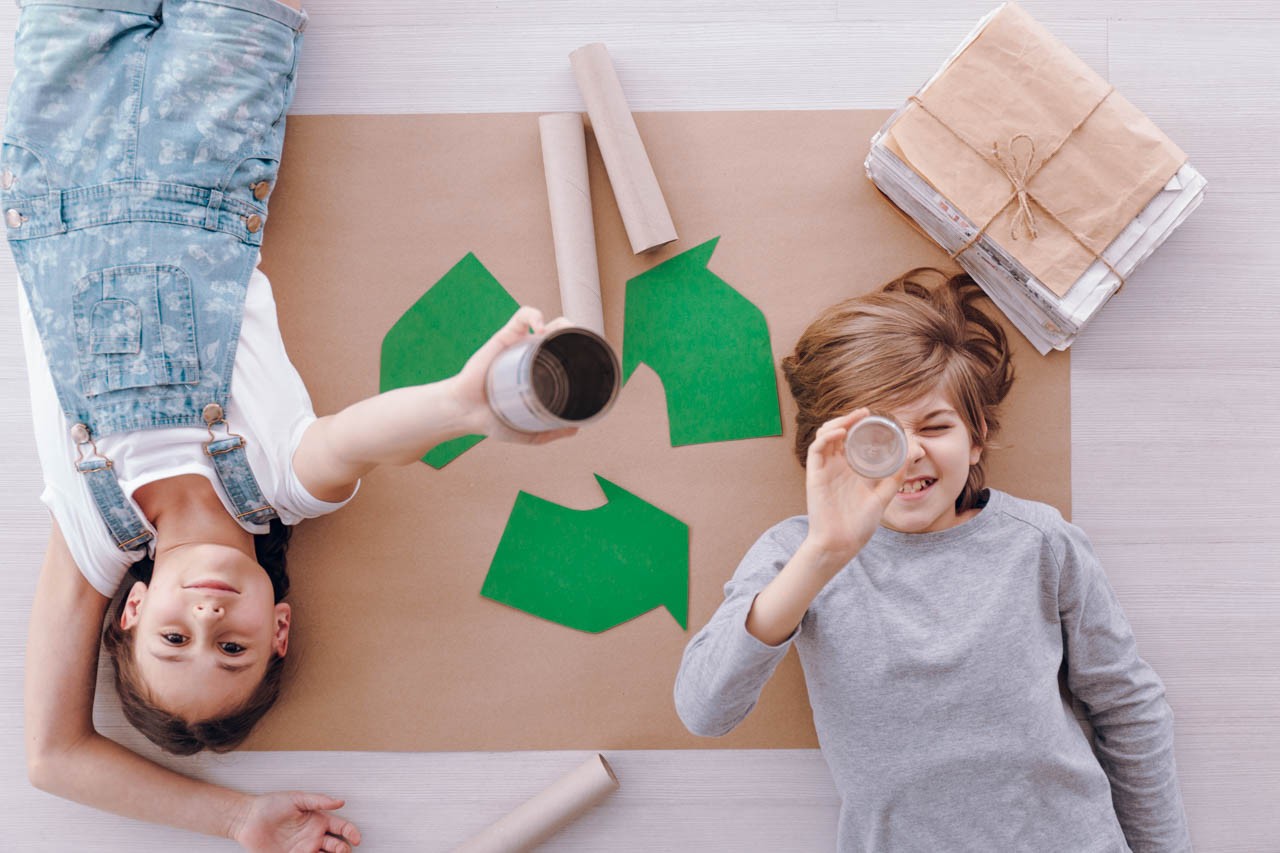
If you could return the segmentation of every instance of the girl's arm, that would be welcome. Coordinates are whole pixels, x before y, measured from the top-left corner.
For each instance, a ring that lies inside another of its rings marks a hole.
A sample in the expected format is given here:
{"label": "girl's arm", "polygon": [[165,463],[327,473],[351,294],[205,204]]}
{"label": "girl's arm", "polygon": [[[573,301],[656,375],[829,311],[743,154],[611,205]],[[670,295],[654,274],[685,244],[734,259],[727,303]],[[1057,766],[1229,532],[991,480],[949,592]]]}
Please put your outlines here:
{"label": "girl's arm", "polygon": [[[321,810],[341,807],[342,803],[332,798],[294,792],[256,797],[185,777],[145,759],[96,732],[92,718],[100,629],[108,601],[90,586],[76,566],[55,521],[38,582],[29,629],[24,686],[26,756],[29,778],[34,786],[67,799],[132,818],[235,839],[250,849],[278,850],[301,843],[317,850],[327,835],[357,843],[361,834],[352,823]],[[330,849],[346,849],[338,843]]]}
{"label": "girl's arm", "polygon": [[319,418],[305,432],[294,455],[293,464],[302,485],[319,500],[340,501],[351,495],[359,479],[378,465],[405,465],[415,462],[439,442],[470,434],[480,434],[520,443],[544,443],[576,432],[571,429],[529,435],[509,430],[494,418],[486,402],[485,381],[489,366],[498,354],[531,334],[568,326],[562,318],[545,325],[539,311],[526,307],[521,309],[470,358],[458,375],[438,382],[392,390],[353,404],[334,415]]}
{"label": "girl's arm", "polygon": [[853,559],[874,533],[884,512],[902,483],[906,466],[895,476],[879,480],[867,480],[854,473],[845,460],[843,449],[845,436],[850,428],[870,413],[865,408],[822,424],[809,448],[806,463],[806,492],[809,527],[806,539],[780,572],[757,596],[747,616],[746,627],[751,634],[765,644],[777,645],[794,633],[815,597],[837,573]]}

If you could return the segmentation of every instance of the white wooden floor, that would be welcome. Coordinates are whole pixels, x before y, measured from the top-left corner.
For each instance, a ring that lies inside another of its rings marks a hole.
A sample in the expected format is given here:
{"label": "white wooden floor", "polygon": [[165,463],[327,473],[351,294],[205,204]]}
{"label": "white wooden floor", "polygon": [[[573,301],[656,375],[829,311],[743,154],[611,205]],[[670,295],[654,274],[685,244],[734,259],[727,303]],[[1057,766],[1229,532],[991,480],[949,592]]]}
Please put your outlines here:
{"label": "white wooden floor", "polygon": [[[1093,538],[1134,626],[1143,653],[1164,677],[1177,719],[1177,758],[1197,850],[1242,853],[1280,852],[1280,555],[1280,344],[1280,241],[1280,61],[1280,5],[1271,0],[1027,0],[1024,6],[1182,144],[1211,183],[1207,202],[1137,276],[1072,349],[1074,517]],[[401,113],[581,110],[566,54],[587,41],[607,42],[635,110],[895,107],[925,79],[992,3],[975,0],[899,0],[894,4],[831,0],[395,0],[377,5],[357,0],[314,0],[295,107],[298,113]],[[812,751],[707,751],[609,753],[623,785],[618,793],[547,846],[556,850],[831,850],[837,802],[821,756]],[[8,582],[0,623],[0,846],[10,850],[218,850],[232,845],[93,812],[37,792],[27,784],[22,759],[21,675],[27,616],[47,526],[29,420],[16,310],[16,276],[6,250],[0,250],[0,540]],[[365,833],[365,850],[445,850],[582,760],[579,753],[443,754],[327,753],[247,753],[171,763],[188,772],[254,791],[304,786],[340,795]],[[0,79],[8,86],[17,9],[0,3]],[[100,691],[100,726],[141,750],[106,690]]]}

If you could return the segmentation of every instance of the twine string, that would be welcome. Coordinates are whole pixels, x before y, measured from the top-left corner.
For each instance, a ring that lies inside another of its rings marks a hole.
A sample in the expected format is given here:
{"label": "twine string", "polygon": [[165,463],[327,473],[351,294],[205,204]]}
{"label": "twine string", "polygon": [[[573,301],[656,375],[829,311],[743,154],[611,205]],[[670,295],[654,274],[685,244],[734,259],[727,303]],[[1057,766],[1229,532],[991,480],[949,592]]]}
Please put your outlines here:
{"label": "twine string", "polygon": [[[997,142],[992,142],[992,154],[995,161],[1009,180],[1018,202],[1018,210],[1010,223],[1010,235],[1012,240],[1018,240],[1018,225],[1022,224],[1032,240],[1037,239],[1038,235],[1034,216],[1029,203],[1026,184],[1031,175],[1036,151],[1035,141],[1029,134],[1019,133],[1011,137],[1007,145],[1008,157],[1002,156]],[[1030,144],[1025,161],[1020,161],[1014,144],[1020,139],[1026,139]]]}
{"label": "twine string", "polygon": [[[1018,202],[1019,210],[1011,225],[1012,238],[1017,240],[1016,227],[1021,219],[1034,240],[1038,234],[1029,202],[1036,200],[1027,188],[1026,184],[1036,172],[1034,157],[1036,152],[1034,140],[1024,132],[1012,136],[1009,143],[1010,154],[1013,155],[1013,143],[1020,137],[1026,137],[1032,146],[1025,165],[1019,166],[1015,156],[1012,168],[1006,165],[994,144],[992,148],[994,162],[1008,178],[1015,193],[954,252],[949,252],[950,259],[954,260],[971,248],[981,239],[1000,212],[1014,200]],[[1075,241],[1106,267],[1120,281],[1117,290],[1124,288],[1125,279],[1114,266],[1095,250],[1077,233],[1041,203],[1040,208]],[[992,162],[981,150],[930,109],[917,94],[907,99],[934,119],[961,142],[987,161]],[[1074,133],[1113,92],[1115,87],[1109,87],[1106,95],[1085,115],[1079,120],[1067,135]],[[1065,141],[1065,136],[1058,148],[1047,154],[1039,166],[1055,155]]]}

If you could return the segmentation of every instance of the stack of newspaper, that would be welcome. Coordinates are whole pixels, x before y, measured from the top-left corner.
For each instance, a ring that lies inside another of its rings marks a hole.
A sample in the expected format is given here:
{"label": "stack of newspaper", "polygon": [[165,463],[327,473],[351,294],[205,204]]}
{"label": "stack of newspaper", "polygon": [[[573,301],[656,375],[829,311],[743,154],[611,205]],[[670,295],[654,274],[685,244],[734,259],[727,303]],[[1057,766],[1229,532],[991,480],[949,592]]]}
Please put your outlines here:
{"label": "stack of newspaper", "polygon": [[[1106,263],[1095,259],[1061,296],[1037,278],[990,232],[977,233],[982,224],[970,220],[882,142],[900,116],[915,105],[910,102],[895,113],[874,137],[864,166],[871,181],[961,265],[1042,354],[1067,348],[1081,330],[1132,273],[1202,201],[1206,180],[1193,166],[1184,162],[1169,180],[1107,246],[1101,254]],[[983,19],[932,79],[916,94],[919,99],[991,19],[995,12]]]}
{"label": "stack of newspaper", "polygon": [[[1063,297],[1057,296],[1022,266],[986,232],[956,259],[1040,352],[1066,349],[1099,309],[1120,288],[1120,279],[1102,262],[1094,262]],[[878,133],[865,164],[867,173],[876,186],[949,253],[956,253],[975,236],[978,228],[886,148],[877,145]],[[1166,186],[1103,252],[1103,257],[1125,280],[1202,201],[1206,180],[1190,163],[1184,164]]]}

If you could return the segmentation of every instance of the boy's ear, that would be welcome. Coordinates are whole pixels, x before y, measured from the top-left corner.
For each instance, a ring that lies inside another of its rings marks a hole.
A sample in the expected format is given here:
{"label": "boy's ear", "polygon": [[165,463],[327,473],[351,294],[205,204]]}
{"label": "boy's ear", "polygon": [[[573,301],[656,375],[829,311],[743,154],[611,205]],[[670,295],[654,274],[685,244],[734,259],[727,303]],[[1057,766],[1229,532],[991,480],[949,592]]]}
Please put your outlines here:
{"label": "boy's ear", "polygon": [[979,415],[978,428],[979,428],[980,442],[971,447],[970,462],[971,467],[977,464],[981,458],[988,436],[988,430],[985,418]]}
{"label": "boy's ear", "polygon": [[977,465],[981,458],[983,451],[983,447],[980,445],[975,445],[971,448],[969,466],[971,467]]}
{"label": "boy's ear", "polygon": [[139,608],[145,598],[147,587],[142,581],[137,581],[130,590],[120,617],[120,627],[125,630],[130,630],[138,623],[140,616]]}
{"label": "boy's ear", "polygon": [[291,608],[288,603],[282,602],[275,605],[274,611],[275,629],[272,641],[272,648],[276,655],[283,657],[287,654]]}

